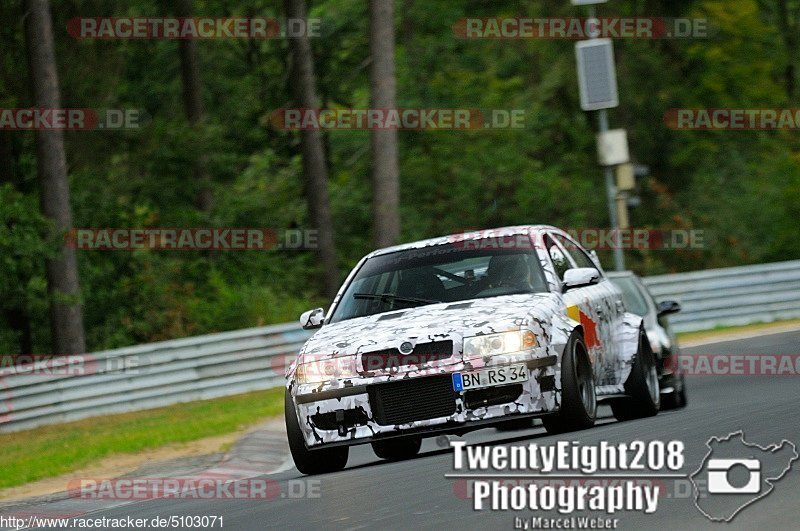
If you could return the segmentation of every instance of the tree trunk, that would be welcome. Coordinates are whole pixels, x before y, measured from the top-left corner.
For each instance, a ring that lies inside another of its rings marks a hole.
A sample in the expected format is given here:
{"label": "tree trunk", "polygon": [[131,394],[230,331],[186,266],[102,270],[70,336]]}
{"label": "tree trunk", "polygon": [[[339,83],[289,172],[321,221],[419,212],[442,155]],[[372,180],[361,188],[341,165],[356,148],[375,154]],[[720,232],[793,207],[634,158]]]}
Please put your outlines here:
{"label": "tree trunk", "polygon": [[[321,130],[308,130],[301,131],[301,144],[304,185],[311,222],[318,232],[318,254],[323,273],[324,290],[328,297],[334,297],[339,287],[339,283],[333,225],[328,196],[328,172]],[[319,106],[315,87],[316,83],[312,52],[308,36],[302,35],[289,38],[290,60],[290,84],[294,103],[298,108],[315,109]],[[306,0],[285,0],[285,8],[287,19],[306,19]]]}
{"label": "tree trunk", "polygon": [[[205,116],[205,111],[202,98],[202,85],[196,44],[193,39],[179,39],[179,49],[184,106],[188,122],[194,128],[199,127]],[[199,158],[193,162],[193,176],[199,186],[199,190],[195,203],[198,209],[204,212],[210,211],[213,205],[213,196],[210,186],[211,180],[208,169],[208,161],[205,154],[201,154]],[[192,17],[192,0],[177,0],[175,5],[178,17]]]}
{"label": "tree trunk", "polygon": [[[19,333],[19,354],[32,354],[32,335],[31,322],[26,309],[26,300],[24,296],[20,301],[5,310],[5,319],[9,327]],[[8,131],[0,131],[0,184],[8,183],[16,188],[19,183],[16,158],[10,135]],[[27,279],[18,277],[17,281],[26,286]]]}
{"label": "tree trunk", "polygon": [[798,17],[800,17],[800,7],[794,4],[790,5],[787,0],[778,0],[778,24],[784,44],[786,48],[787,59],[787,63],[784,68],[784,82],[785,88],[790,105],[796,101],[797,97],[797,70],[798,38],[797,33],[799,28],[798,23]]}
{"label": "tree trunk", "polygon": [[[50,307],[51,340],[54,355],[85,353],[86,349],[76,255],[74,249],[67,245],[62,235],[72,228],[69,187],[62,130],[36,132],[37,170],[40,187],[40,203],[43,214],[54,222],[58,238],[62,241],[59,258],[48,260],[46,264]],[[57,72],[53,46],[52,25],[48,0],[25,0],[25,27],[30,76],[35,105],[40,108],[60,108],[60,101]]]}
{"label": "tree trunk", "polygon": [[[397,243],[400,236],[398,139],[396,130],[381,130],[371,132],[373,200],[373,239],[376,247],[387,247]],[[394,51],[395,43],[393,0],[370,0],[369,5],[370,27],[369,32],[369,43],[371,56],[370,73],[371,107],[377,109],[388,109],[396,107],[396,84]]]}
{"label": "tree trunk", "polygon": [[19,183],[18,175],[15,158],[14,149],[11,141],[10,132],[6,131],[0,131],[0,183],[11,183],[16,187]]}

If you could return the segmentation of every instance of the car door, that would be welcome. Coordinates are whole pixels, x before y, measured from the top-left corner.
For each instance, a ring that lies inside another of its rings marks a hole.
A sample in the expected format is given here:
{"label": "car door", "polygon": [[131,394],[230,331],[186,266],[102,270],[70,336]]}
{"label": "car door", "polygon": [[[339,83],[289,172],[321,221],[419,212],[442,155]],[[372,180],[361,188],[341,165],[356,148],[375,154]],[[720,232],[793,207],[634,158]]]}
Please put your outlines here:
{"label": "car door", "polygon": [[595,285],[571,290],[564,295],[570,317],[582,323],[587,348],[592,359],[598,385],[616,385],[616,362],[618,354],[613,332],[621,316],[621,306],[616,302],[619,296],[603,272],[591,258],[588,253],[565,233],[553,231],[549,234],[553,242],[557,244],[567,258],[568,268],[592,268],[597,270],[601,280]]}

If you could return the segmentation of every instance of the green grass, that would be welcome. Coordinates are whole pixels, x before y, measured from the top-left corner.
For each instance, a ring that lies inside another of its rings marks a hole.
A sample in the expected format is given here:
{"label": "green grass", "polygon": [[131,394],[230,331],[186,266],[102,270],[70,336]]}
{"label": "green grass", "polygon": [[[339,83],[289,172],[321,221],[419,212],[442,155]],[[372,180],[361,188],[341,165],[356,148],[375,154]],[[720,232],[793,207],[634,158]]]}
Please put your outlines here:
{"label": "green grass", "polygon": [[93,418],[64,424],[42,427],[15,433],[0,434],[0,488],[12,487],[45,478],[58,476],[80,469],[100,459],[114,455],[135,453],[142,450],[153,449],[172,443],[183,443],[231,433],[248,427],[266,418],[282,414],[284,388],[279,388],[223,398],[179,404],[158,409]]}
{"label": "green grass", "polygon": [[794,319],[793,320],[777,321],[766,323],[756,323],[748,325],[736,326],[718,326],[713,329],[693,332],[686,332],[677,334],[678,340],[687,341],[701,339],[712,338],[718,335],[723,336],[730,333],[768,331],[772,328],[776,328],[789,325],[796,325],[800,326],[800,320]]}

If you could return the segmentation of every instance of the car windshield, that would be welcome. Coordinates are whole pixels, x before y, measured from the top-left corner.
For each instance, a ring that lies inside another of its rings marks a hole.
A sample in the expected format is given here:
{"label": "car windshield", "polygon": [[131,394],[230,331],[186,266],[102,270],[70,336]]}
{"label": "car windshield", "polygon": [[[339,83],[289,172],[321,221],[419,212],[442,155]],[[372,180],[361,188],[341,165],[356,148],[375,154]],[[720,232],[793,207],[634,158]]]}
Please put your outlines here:
{"label": "car windshield", "polygon": [[628,311],[640,316],[645,316],[649,310],[647,303],[642,292],[634,280],[628,277],[612,278],[612,281],[621,289],[625,305]]}
{"label": "car windshield", "polygon": [[333,314],[330,322],[335,322],[402,309],[443,302],[453,302],[515,294],[546,292],[548,288],[538,257],[533,249],[517,250],[498,249],[498,246],[478,240],[465,243],[456,243],[403,251],[377,256],[367,260],[347,288]]}

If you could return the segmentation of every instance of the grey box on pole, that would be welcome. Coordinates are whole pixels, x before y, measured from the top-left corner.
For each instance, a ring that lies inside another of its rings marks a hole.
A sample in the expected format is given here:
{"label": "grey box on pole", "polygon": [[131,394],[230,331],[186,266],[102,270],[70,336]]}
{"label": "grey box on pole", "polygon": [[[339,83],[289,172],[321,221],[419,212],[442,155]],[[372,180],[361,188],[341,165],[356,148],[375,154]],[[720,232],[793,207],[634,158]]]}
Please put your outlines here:
{"label": "grey box on pole", "polygon": [[586,111],[590,111],[617,107],[619,103],[612,41],[608,39],[594,39],[590,40],[577,42],[575,48],[578,70],[578,74],[581,108]]}

